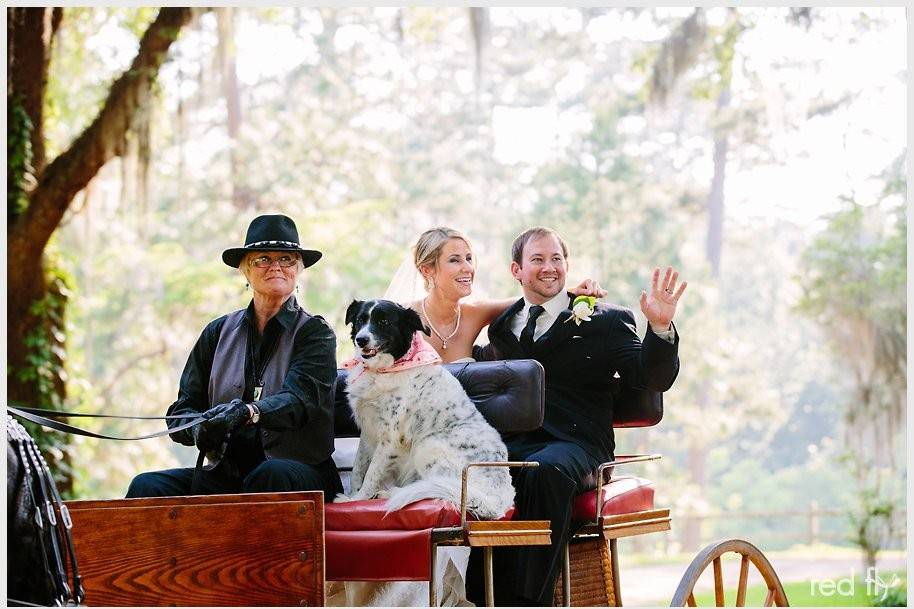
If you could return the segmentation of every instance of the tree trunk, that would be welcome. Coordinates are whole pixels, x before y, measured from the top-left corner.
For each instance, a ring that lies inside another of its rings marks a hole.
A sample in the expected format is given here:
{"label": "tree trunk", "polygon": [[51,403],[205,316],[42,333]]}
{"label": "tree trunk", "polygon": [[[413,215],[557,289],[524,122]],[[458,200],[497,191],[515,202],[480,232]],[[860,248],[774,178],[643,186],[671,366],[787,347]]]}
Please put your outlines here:
{"label": "tree trunk", "polygon": [[52,43],[62,19],[64,9],[47,7],[37,8],[16,7],[7,9],[8,29],[8,96],[18,95],[20,103],[32,123],[31,143],[33,175],[37,176],[44,168],[46,163],[43,130],[43,112],[44,94],[47,83]]}
{"label": "tree trunk", "polygon": [[255,202],[251,192],[245,185],[238,157],[239,143],[238,138],[242,122],[241,102],[237,76],[234,35],[235,29],[235,9],[231,7],[224,7],[216,10],[218,35],[218,43],[217,48],[220,66],[220,78],[223,94],[226,104],[227,129],[230,142],[229,152],[230,168],[230,176],[232,187],[232,200],[238,211],[251,212],[255,207]]}
{"label": "tree trunk", "polygon": [[[722,254],[724,207],[724,188],[728,147],[728,135],[725,127],[715,128],[713,148],[713,163],[714,169],[708,201],[708,226],[706,244],[706,255],[711,268],[712,278],[719,278]],[[729,107],[730,97],[730,89],[727,85],[719,95],[717,105],[718,117]]]}
{"label": "tree trunk", "polygon": [[490,34],[490,28],[489,9],[482,7],[469,7],[469,13],[474,44],[475,58],[475,83],[477,102],[483,88],[483,75],[485,50],[487,45]]}
{"label": "tree trunk", "polygon": [[[74,196],[89,183],[103,165],[122,150],[125,135],[139,106],[149,99],[152,82],[178,32],[190,17],[190,8],[163,8],[141,39],[138,52],[130,68],[114,83],[98,116],[70,147],[46,167],[28,198],[28,207],[8,225],[7,273],[8,281],[8,393],[10,401],[34,405],[46,405],[42,388],[51,382],[58,398],[63,398],[62,358],[63,354],[62,336],[65,288],[58,279],[46,277],[43,254],[49,239],[60,223]],[[13,55],[8,60],[11,66],[22,65],[32,60],[30,47],[15,42],[23,39],[14,32]],[[11,78],[7,86],[13,95],[18,94],[17,83]],[[43,133],[39,122],[33,125],[36,133]],[[41,11],[45,9],[18,9]]]}
{"label": "tree trunk", "polygon": [[[18,105],[32,123],[28,135],[30,151],[23,150],[24,163],[15,167],[8,165],[8,231],[22,220],[18,201],[11,201],[10,194],[14,189],[29,194],[30,186],[45,164],[43,125],[43,105],[53,38],[62,20],[62,9],[20,7],[7,9],[8,27],[8,109]],[[8,375],[8,400],[13,403],[37,404],[38,387],[44,388],[43,393],[63,397],[62,383],[45,369],[39,370],[36,362],[29,362],[29,355],[38,351],[47,357],[51,355],[50,340],[54,335],[50,328],[39,331],[42,318],[47,319],[47,309],[42,316],[29,311],[34,307],[47,308],[49,291],[39,253],[18,259],[14,264],[11,247],[8,251]],[[11,276],[13,265],[21,279],[15,283]],[[26,341],[33,343],[33,348],[26,352]],[[41,333],[49,340],[39,340]]]}

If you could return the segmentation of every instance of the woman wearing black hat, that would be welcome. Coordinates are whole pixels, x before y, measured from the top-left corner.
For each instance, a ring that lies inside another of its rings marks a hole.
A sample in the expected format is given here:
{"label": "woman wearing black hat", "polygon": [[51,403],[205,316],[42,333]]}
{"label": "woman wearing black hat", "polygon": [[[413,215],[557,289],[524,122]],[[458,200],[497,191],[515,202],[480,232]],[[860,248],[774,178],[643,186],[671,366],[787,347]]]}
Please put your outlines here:
{"label": "woman wearing black hat", "polygon": [[[206,326],[191,353],[181,377],[178,400],[169,407],[168,415],[205,416],[204,423],[170,434],[173,441],[197,447],[210,463],[202,467],[173,469],[139,474],[131,483],[126,497],[141,497],[220,493],[324,490],[326,502],[343,489],[333,459],[333,391],[336,375],[336,341],[333,331],[322,318],[305,313],[293,296],[298,272],[320,260],[320,251],[301,249],[295,222],[283,215],[263,215],[251,221],[243,247],[227,249],[222,256],[224,263],[241,270],[254,294],[247,308],[222,316]],[[168,419],[170,428],[180,426],[186,420]]]}

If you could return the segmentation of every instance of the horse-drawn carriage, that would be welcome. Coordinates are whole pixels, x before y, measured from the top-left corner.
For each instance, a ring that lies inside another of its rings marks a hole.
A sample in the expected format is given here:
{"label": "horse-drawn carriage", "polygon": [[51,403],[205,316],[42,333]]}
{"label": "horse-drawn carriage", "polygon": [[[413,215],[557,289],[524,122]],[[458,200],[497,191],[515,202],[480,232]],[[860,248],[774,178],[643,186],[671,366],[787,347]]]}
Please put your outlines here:
{"label": "horse-drawn carriage", "polygon": [[[549,521],[513,521],[511,512],[498,521],[474,520],[463,506],[427,499],[387,515],[382,499],[325,505],[320,492],[247,494],[136,499],[71,501],[53,508],[53,495],[36,491],[34,505],[11,506],[10,514],[25,509],[31,524],[35,513],[56,517],[66,532],[72,519],[72,543],[45,525],[46,539],[57,537],[36,567],[49,574],[49,591],[61,582],[48,598],[33,580],[23,584],[34,588],[33,602],[53,603],[65,594],[88,605],[262,605],[325,605],[327,581],[428,581],[429,606],[441,601],[437,560],[439,546],[468,546],[484,553],[487,604],[493,605],[491,554],[496,547],[549,544]],[[565,549],[565,562],[554,595],[556,606],[622,606],[618,539],[671,530],[670,511],[654,505],[654,483],[626,472],[659,455],[618,456],[596,472],[595,489],[576,498],[572,515],[581,525]],[[504,434],[535,429],[542,423],[544,400],[544,371],[533,359],[446,365],[492,426]],[[695,605],[695,587],[704,572],[711,569],[716,606],[724,605],[723,555],[732,553],[739,557],[739,573],[735,596],[736,606],[745,605],[750,566],[759,572],[768,590],[765,605],[787,606],[787,599],[776,573],[761,552],[747,541],[729,540],[707,546],[689,565],[672,599],[671,606]],[[632,390],[620,384],[614,400],[614,427],[643,427],[657,424],[664,413],[661,394]],[[349,446],[358,435],[345,399],[344,371],[339,372],[335,425],[338,449],[334,456],[343,471],[352,464]],[[27,600],[18,580],[17,540],[10,539],[10,599]],[[8,451],[8,463],[25,458],[19,479],[26,487],[44,465],[23,452],[21,458]],[[9,497],[26,497],[10,477]],[[464,484],[474,467],[464,469]]]}

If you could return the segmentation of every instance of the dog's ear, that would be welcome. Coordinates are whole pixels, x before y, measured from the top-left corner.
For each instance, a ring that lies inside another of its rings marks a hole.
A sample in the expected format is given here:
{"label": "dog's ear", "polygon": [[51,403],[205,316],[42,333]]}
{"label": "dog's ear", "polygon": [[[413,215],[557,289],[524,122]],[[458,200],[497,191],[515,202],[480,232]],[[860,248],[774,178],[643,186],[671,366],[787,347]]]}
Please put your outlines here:
{"label": "dog's ear", "polygon": [[401,307],[405,310],[403,311],[404,319],[404,326],[409,332],[410,336],[417,331],[422,332],[430,337],[430,330],[424,325],[420,316],[415,310],[407,307]]}
{"label": "dog's ear", "polygon": [[364,303],[363,301],[353,300],[351,304],[348,306],[345,317],[345,324],[348,325],[352,324],[355,320],[358,313]]}

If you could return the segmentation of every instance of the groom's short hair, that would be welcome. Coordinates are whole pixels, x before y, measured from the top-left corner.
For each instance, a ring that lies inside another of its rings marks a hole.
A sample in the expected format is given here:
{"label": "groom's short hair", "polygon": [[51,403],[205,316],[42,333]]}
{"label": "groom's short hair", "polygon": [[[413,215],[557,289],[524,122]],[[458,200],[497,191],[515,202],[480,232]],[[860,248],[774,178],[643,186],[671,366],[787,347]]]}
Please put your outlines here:
{"label": "groom's short hair", "polygon": [[546,227],[538,226],[527,229],[516,238],[512,245],[512,260],[522,267],[522,262],[523,250],[527,242],[536,239],[547,236],[553,236],[559,243],[562,249],[563,256],[568,260],[569,252],[567,245],[558,232],[553,229]]}

